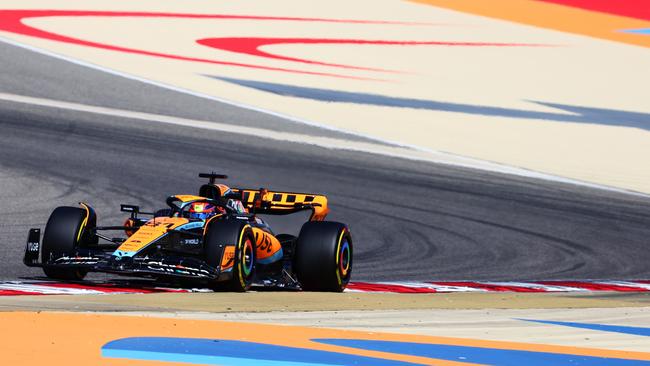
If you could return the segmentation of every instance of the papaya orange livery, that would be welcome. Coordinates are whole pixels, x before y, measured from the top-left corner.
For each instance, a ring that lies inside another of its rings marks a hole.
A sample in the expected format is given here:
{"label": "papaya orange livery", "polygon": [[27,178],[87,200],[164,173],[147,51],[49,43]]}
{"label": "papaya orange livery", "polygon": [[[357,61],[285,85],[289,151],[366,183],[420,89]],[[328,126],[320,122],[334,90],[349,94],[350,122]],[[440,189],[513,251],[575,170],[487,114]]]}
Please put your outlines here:
{"label": "papaya orange livery", "polygon": [[268,264],[276,261],[281,258],[283,253],[281,244],[276,237],[260,228],[256,227],[253,230],[256,243],[256,248],[257,262],[263,264]]}
{"label": "papaya orange livery", "polygon": [[170,229],[174,229],[184,224],[189,222],[187,219],[174,217],[164,217],[150,220],[143,225],[121,245],[117,249],[118,252],[127,253],[136,253],[146,246],[167,234]]}
{"label": "papaya orange livery", "polygon": [[233,246],[229,246],[225,248],[221,261],[221,269],[224,270],[228,270],[232,268],[234,263],[235,255],[235,247]]}
{"label": "papaya orange livery", "polygon": [[267,191],[261,196],[259,190],[243,189],[234,189],[234,191],[242,193],[242,202],[250,209],[256,208],[256,212],[271,214],[287,214],[307,209],[313,211],[309,221],[323,221],[327,215],[329,211],[327,204],[327,198],[323,195],[301,193],[281,192]]}

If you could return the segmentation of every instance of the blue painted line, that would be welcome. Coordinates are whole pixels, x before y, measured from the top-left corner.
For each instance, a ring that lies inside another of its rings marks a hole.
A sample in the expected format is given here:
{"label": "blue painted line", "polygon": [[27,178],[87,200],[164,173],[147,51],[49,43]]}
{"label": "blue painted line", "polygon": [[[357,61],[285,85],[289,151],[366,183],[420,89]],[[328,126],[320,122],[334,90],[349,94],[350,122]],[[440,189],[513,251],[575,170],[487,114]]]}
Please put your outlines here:
{"label": "blue painted line", "polygon": [[119,358],[134,360],[139,360],[176,362],[194,364],[210,365],[233,366],[257,366],[261,364],[271,366],[329,366],[333,364],[321,363],[309,363],[286,361],[275,361],[255,359],[247,359],[243,358],[187,354],[140,351],[107,350],[102,352],[102,357]]}
{"label": "blue painted line", "polygon": [[620,31],[625,33],[642,34],[646,34],[650,35],[650,28],[646,28],[644,29],[630,29],[620,30]]}
{"label": "blue painted line", "polygon": [[463,346],[385,341],[345,339],[313,339],[313,341],[325,344],[375,351],[388,352],[397,354],[432,358],[452,361],[483,364],[499,366],[545,366],[568,365],[593,366],[623,366],[650,365],[649,361],[574,355],[529,351],[497,349]]}
{"label": "blue painted line", "polygon": [[[586,323],[569,322],[555,321],[539,320],[527,319],[517,319],[525,321],[546,324],[563,326],[577,328],[594,330],[607,332],[611,332],[650,337],[650,328],[638,327],[622,326],[598,324]],[[649,350],[650,350],[650,345],[648,346]]]}
{"label": "blue painted line", "polygon": [[183,362],[197,364],[217,364],[225,366],[279,365],[302,366],[358,365],[377,366],[411,366],[419,364],[332,352],[241,341],[192,338],[153,337],[135,337],[115,340],[104,345],[101,350],[103,357],[157,361]]}
{"label": "blue painted line", "polygon": [[530,101],[530,102],[564,111],[569,113],[542,112],[519,109],[457,103],[453,103],[422,99],[396,97],[384,95],[305,87],[292,85],[205,75],[204,76],[261,91],[284,96],[327,102],[349,103],[367,105],[390,107],[409,108],[487,116],[515,118],[538,120],[553,122],[564,122],[594,124],[637,128],[650,131],[650,114],[646,113],[618,110],[567,105],[540,101]]}

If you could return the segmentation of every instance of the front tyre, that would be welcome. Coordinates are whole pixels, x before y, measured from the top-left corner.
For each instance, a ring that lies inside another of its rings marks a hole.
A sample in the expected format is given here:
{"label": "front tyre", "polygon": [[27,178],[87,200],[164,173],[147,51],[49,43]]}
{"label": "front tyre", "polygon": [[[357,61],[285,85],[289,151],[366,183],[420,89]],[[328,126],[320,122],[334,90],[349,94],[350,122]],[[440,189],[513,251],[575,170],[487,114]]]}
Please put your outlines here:
{"label": "front tyre", "polygon": [[324,222],[308,222],[303,225],[296,243],[293,267],[302,289],[308,291],[321,291],[340,292],[345,289],[351,277],[353,257],[352,239],[348,227],[342,223],[322,221]]}
{"label": "front tyre", "polygon": [[[210,223],[204,240],[204,248],[205,262],[215,268],[220,267],[222,272],[231,268],[232,274],[232,278],[225,285],[219,282],[212,284],[217,289],[225,289],[238,292],[244,292],[251,288],[255,275],[256,267],[256,257],[255,240],[250,225],[238,220],[218,220]],[[229,253],[227,248],[232,246],[234,243],[234,254],[230,263],[230,258],[221,258]]]}
{"label": "front tyre", "polygon": [[71,207],[58,207],[53,211],[46,225],[43,238],[42,249],[42,256],[44,264],[43,268],[45,275],[49,278],[61,280],[82,280],[87,273],[87,271],[76,269],[59,268],[48,265],[48,262],[67,255],[69,256],[74,255],[76,251],[80,246],[80,242],[87,237],[86,228],[89,223],[88,217],[89,213],[85,210],[81,208]]}

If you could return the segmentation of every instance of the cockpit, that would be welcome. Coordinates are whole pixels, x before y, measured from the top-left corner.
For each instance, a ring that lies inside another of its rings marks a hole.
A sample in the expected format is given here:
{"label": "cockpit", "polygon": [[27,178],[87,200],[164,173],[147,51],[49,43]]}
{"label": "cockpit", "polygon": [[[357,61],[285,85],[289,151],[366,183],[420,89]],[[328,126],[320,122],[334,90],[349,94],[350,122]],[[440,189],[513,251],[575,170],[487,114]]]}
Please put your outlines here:
{"label": "cockpit", "polygon": [[247,212],[240,201],[231,199],[225,200],[211,199],[199,196],[181,195],[176,196],[171,196],[167,199],[167,203],[171,210],[170,216],[186,218],[192,220],[206,220],[215,215],[228,213],[235,214],[243,214]]}

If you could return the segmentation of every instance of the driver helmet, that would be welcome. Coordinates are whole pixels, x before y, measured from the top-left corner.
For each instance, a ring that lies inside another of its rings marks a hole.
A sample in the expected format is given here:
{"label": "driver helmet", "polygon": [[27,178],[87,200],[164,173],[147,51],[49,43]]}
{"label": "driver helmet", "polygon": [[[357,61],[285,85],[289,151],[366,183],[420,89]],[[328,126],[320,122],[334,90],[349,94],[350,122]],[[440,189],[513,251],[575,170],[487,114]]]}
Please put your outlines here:
{"label": "driver helmet", "polygon": [[198,219],[205,220],[210,217],[218,213],[216,206],[210,203],[206,202],[195,202],[190,205],[189,210],[189,219]]}

